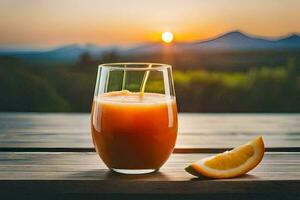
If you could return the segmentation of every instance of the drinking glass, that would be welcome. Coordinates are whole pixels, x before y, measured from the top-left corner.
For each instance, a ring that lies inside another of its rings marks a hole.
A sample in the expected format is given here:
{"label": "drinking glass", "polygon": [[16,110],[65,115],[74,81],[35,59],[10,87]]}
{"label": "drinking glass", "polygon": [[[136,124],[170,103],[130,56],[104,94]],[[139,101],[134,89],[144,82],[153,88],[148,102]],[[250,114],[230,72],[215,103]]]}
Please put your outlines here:
{"label": "drinking glass", "polygon": [[178,124],[176,103],[172,73],[172,67],[166,64],[152,63],[111,63],[99,65],[91,114],[91,126],[93,142],[97,153],[101,158],[108,168],[116,172],[127,174],[140,174],[153,172],[157,170],[166,162],[173,150],[176,142]]}

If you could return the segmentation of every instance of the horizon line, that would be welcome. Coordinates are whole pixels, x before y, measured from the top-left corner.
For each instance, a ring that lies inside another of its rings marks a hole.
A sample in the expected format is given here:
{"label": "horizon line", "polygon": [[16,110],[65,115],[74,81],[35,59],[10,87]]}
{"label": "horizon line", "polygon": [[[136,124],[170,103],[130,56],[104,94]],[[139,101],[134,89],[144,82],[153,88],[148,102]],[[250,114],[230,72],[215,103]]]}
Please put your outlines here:
{"label": "horizon line", "polygon": [[[0,52],[7,51],[12,51],[10,52],[17,51],[23,52],[30,51],[38,51],[42,50],[46,51],[49,50],[53,50],[59,48],[78,45],[79,46],[89,46],[87,45],[100,46],[110,48],[130,48],[151,43],[161,43],[161,41],[150,41],[140,42],[129,44],[109,44],[101,45],[101,43],[96,43],[90,42],[86,41],[88,42],[82,42],[62,43],[62,44],[49,47],[3,47],[5,48],[0,47]],[[198,39],[191,41],[174,41],[173,44],[182,44],[197,43],[211,41],[219,38],[226,35],[237,32],[242,34],[248,37],[252,37],[252,38],[268,40],[270,41],[274,41],[282,39],[287,38],[294,35],[300,37],[300,32],[292,32],[284,34],[280,36],[273,37],[247,33],[248,32],[238,29],[234,29],[232,30],[217,34],[211,37],[206,38],[202,39]]]}

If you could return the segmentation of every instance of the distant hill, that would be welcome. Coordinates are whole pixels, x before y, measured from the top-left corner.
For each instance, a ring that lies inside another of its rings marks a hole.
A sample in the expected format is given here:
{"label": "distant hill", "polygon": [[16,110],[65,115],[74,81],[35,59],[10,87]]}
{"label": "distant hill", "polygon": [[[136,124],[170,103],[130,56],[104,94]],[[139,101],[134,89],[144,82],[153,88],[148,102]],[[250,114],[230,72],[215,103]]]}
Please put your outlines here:
{"label": "distant hill", "polygon": [[191,48],[210,49],[220,49],[225,50],[223,49],[234,50],[242,50],[244,49],[249,50],[254,49],[287,48],[300,48],[300,36],[295,34],[277,40],[273,40],[269,39],[256,37],[248,35],[239,31],[233,31],[220,36],[210,40],[197,42],[193,44],[190,44]]}
{"label": "distant hill", "polygon": [[250,36],[238,31],[233,31],[220,36],[210,40],[197,42],[190,45],[190,48],[197,49],[255,49],[268,48],[272,48],[273,44],[273,41],[266,39],[259,38]]}
{"label": "distant hill", "polygon": [[294,48],[299,48],[300,46],[300,38],[299,34],[292,34],[287,37],[280,39],[276,41],[275,42],[275,43],[277,47]]}
{"label": "distant hill", "polygon": [[[211,50],[215,51],[222,50],[220,51],[235,50],[256,50],[263,49],[267,50],[282,49],[300,49],[300,35],[295,33],[278,39],[271,39],[254,36],[249,35],[239,31],[232,31],[208,40],[204,40],[190,43],[175,43],[169,46],[170,51],[211,51]],[[81,45],[75,44],[59,47],[55,49],[49,50],[21,51],[16,50],[14,51],[9,51],[1,50],[0,55],[12,56],[32,62],[61,62],[76,62],[81,54],[86,53],[90,54],[93,57],[100,56],[105,52],[114,50],[118,50],[118,53],[125,55],[142,54],[150,54],[165,51],[165,45],[160,42],[148,43],[127,49],[123,49],[116,47],[104,47],[92,44]]]}
{"label": "distant hill", "polygon": [[73,45],[68,45],[60,47],[51,50],[47,50],[21,51],[16,50],[14,51],[3,51],[5,50],[0,51],[0,56],[13,56],[26,61],[30,60],[30,62],[35,63],[43,62],[58,63],[56,62],[62,63],[66,63],[75,62],[78,60],[79,56],[83,54],[83,53],[87,53],[93,57],[94,56],[100,56],[104,51],[108,51],[114,48],[112,47],[102,47],[97,45],[91,44],[82,45],[78,44],[71,44]]}

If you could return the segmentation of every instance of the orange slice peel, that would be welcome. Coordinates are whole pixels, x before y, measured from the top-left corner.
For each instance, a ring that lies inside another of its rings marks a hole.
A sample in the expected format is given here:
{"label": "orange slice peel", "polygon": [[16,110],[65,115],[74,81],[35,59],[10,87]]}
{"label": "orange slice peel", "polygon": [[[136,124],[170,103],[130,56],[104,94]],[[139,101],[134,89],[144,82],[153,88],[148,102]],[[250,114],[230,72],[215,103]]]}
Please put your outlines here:
{"label": "orange slice peel", "polygon": [[186,171],[191,174],[197,176],[204,176],[212,178],[231,178],[239,176],[244,174],[248,172],[257,166],[261,161],[264,155],[265,149],[263,140],[261,136],[260,136],[245,144],[235,148],[230,151],[227,151],[210,157],[204,158],[192,164],[185,168]]}

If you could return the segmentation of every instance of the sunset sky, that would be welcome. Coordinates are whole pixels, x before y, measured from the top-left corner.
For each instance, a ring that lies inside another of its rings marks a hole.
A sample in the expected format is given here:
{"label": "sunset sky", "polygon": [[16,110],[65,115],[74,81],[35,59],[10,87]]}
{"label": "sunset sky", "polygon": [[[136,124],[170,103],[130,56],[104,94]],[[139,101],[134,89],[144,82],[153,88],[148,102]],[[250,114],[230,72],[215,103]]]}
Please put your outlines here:
{"label": "sunset sky", "polygon": [[94,43],[102,45],[127,45],[159,40],[162,32],[167,31],[173,32],[176,41],[191,41],[209,38],[222,33],[238,29],[250,34],[275,37],[294,32],[300,32],[300,0],[294,0],[183,0],[104,0],[0,0],[0,48],[34,48],[49,47],[73,43]]}

